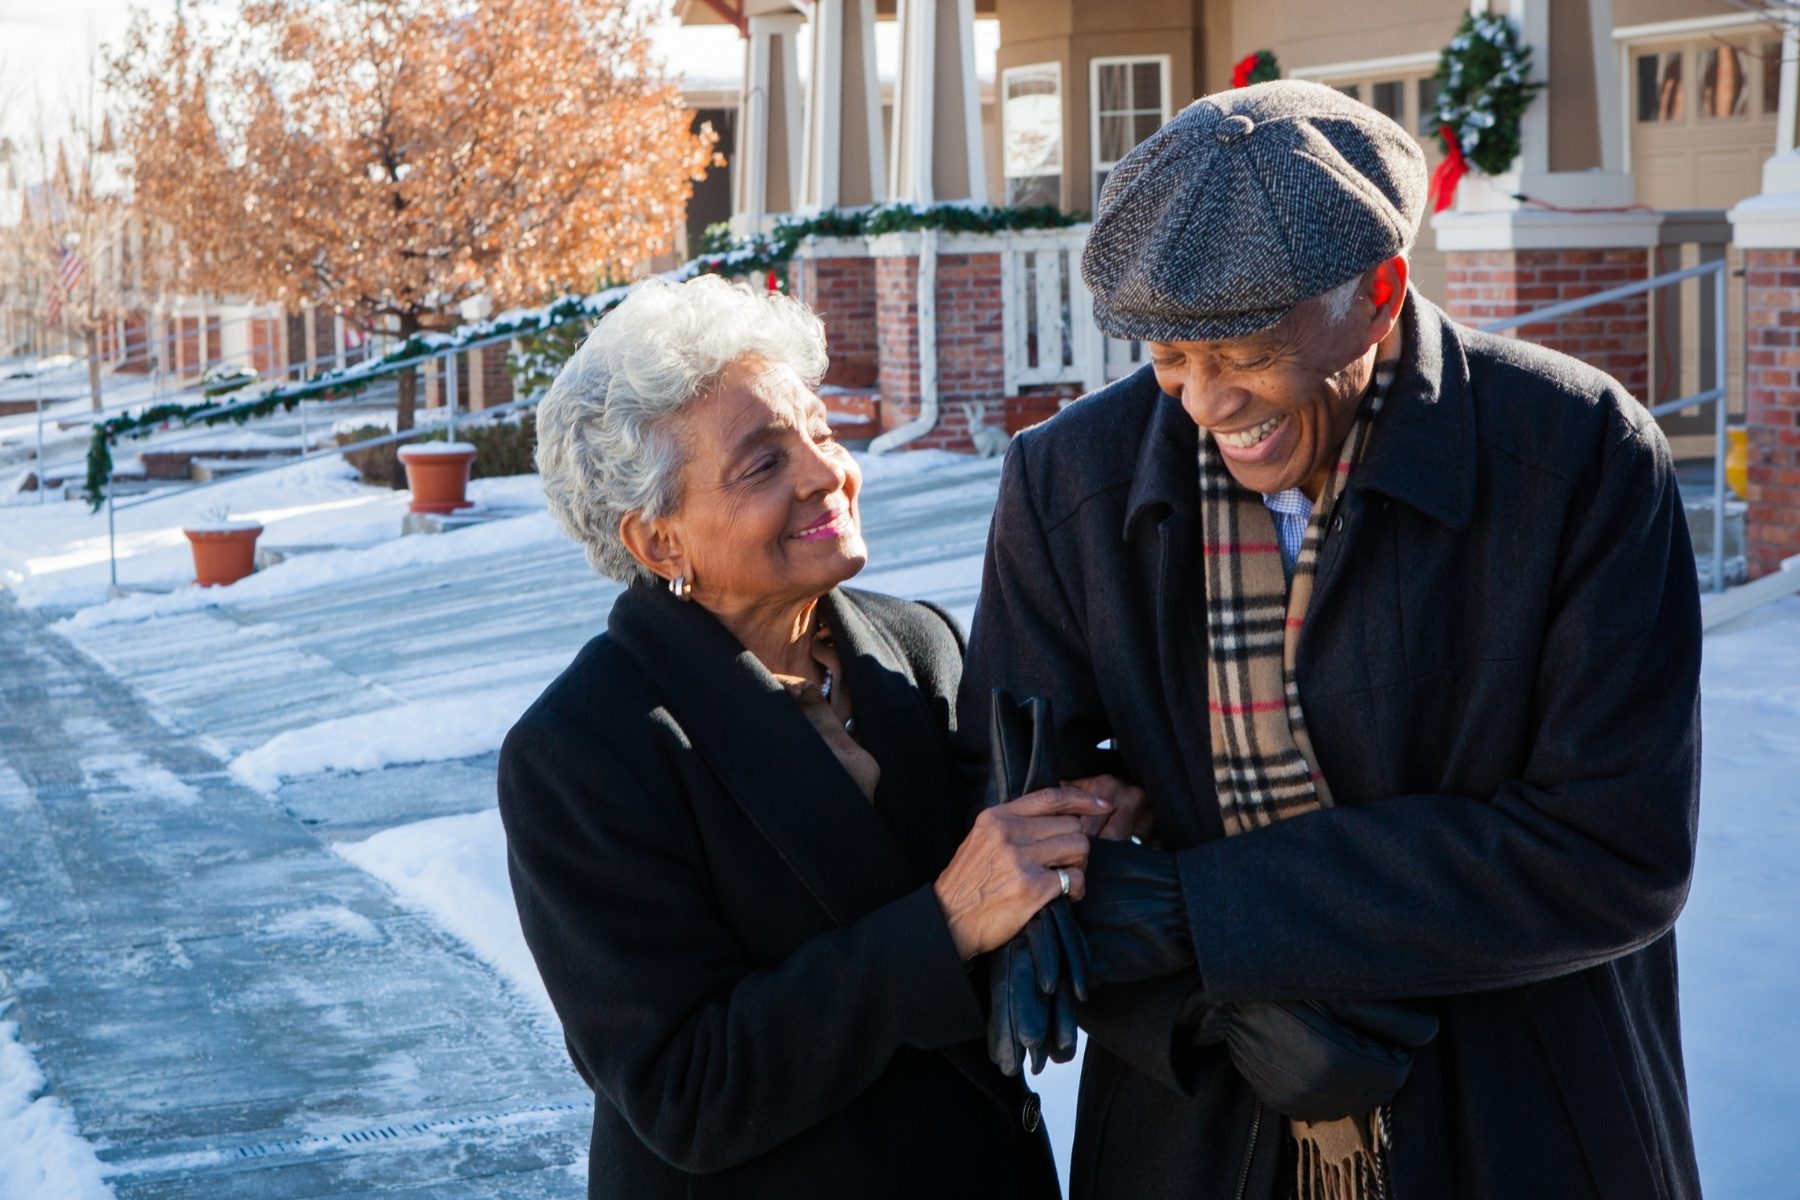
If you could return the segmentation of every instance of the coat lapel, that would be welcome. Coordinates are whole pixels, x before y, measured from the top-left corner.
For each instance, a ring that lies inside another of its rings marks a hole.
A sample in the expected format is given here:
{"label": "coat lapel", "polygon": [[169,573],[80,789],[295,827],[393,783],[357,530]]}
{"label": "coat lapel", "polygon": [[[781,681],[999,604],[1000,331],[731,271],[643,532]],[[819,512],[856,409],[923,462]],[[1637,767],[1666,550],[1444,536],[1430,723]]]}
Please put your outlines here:
{"label": "coat lapel", "polygon": [[935,878],[966,834],[970,811],[960,795],[961,787],[951,763],[947,732],[949,716],[932,714],[929,699],[920,689],[900,647],[862,610],[853,591],[837,591],[825,598],[826,619],[834,635],[855,710],[858,739],[881,765],[882,773],[875,797],[875,810],[909,862],[916,882]]}
{"label": "coat lapel", "polygon": [[1214,797],[1211,736],[1207,716],[1207,670],[1204,628],[1206,605],[1199,544],[1198,493],[1198,431],[1177,400],[1165,394],[1159,399],[1144,444],[1127,509],[1126,539],[1146,539],[1155,547],[1155,626],[1153,648],[1170,714],[1173,739],[1179,751],[1194,804],[1159,807],[1156,818],[1173,845],[1187,845],[1223,836],[1223,826]]}
{"label": "coat lapel", "polygon": [[608,632],[639,664],[716,778],[836,924],[845,925],[918,886],[907,860],[885,825],[782,686],[708,611],[651,586],[630,587],[616,600]]}

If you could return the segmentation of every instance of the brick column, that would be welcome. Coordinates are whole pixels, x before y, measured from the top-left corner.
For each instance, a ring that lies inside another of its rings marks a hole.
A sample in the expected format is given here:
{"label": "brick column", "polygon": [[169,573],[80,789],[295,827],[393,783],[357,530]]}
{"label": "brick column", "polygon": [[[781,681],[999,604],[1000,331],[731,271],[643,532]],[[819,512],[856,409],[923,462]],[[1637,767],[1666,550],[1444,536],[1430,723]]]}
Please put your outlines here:
{"label": "brick column", "polygon": [[153,335],[147,314],[142,309],[133,309],[124,318],[124,359],[119,368],[121,372],[143,373],[150,369],[151,351],[150,341]]}
{"label": "brick column", "polygon": [[[1447,214],[1433,220],[1446,266],[1445,308],[1453,318],[1472,326],[1579,298],[1650,277],[1652,250],[1659,242],[1660,215],[1647,212],[1591,215],[1528,211]],[[1580,311],[1549,324],[1524,326],[1511,334],[1574,356],[1611,374],[1635,396],[1645,399],[1650,383],[1648,352],[1650,342],[1649,297],[1642,295]]]}
{"label": "brick column", "polygon": [[1763,248],[1744,251],[1747,286],[1746,424],[1748,455],[1746,541],[1749,575],[1753,578],[1778,570],[1783,560],[1800,554],[1800,249]]}
{"label": "brick column", "polygon": [[[1001,265],[998,250],[986,252],[980,240],[972,237],[942,238],[936,259],[935,324],[938,418],[934,429],[906,445],[913,449],[935,448],[969,452],[979,449],[969,434],[972,422],[1000,429],[1005,421]],[[875,258],[876,310],[882,426],[890,430],[918,417],[921,406],[918,235],[892,235],[871,240]]]}
{"label": "brick column", "polygon": [[1734,241],[1743,251],[1746,285],[1745,425],[1748,456],[1746,546],[1748,573],[1752,579],[1780,570],[1784,560],[1800,556],[1800,153],[1792,150],[1771,157],[1764,166],[1762,193],[1739,204],[1730,214]]}
{"label": "brick column", "polygon": [[472,411],[498,407],[511,402],[514,398],[513,379],[506,365],[512,343],[502,342],[478,348],[463,356],[464,361],[468,363],[465,396],[468,408]]}
{"label": "brick column", "polygon": [[874,386],[879,372],[879,341],[877,329],[876,259],[871,257],[866,241],[860,238],[807,238],[788,268],[792,294],[813,309],[825,323],[830,360],[824,383],[831,386],[858,388]]}

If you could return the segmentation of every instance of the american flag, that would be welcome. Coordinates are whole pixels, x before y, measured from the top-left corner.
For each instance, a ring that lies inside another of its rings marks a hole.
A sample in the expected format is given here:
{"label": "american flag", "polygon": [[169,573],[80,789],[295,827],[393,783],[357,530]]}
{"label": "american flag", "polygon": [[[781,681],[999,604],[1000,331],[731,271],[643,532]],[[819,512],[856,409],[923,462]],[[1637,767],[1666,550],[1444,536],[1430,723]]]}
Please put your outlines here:
{"label": "american flag", "polygon": [[60,248],[56,285],[52,289],[49,306],[49,321],[53,323],[60,317],[63,300],[68,296],[85,273],[87,266],[86,260],[74,248],[65,246]]}

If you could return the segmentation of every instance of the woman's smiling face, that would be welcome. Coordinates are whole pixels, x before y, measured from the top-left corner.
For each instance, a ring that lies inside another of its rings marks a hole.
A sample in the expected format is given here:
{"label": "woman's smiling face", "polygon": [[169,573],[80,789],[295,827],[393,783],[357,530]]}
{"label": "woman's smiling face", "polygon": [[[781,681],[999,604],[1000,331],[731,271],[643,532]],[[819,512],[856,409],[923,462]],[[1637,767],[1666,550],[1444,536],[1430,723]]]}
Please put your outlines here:
{"label": "woman's smiling face", "polygon": [[819,596],[858,573],[868,560],[857,504],[862,478],[853,456],[834,439],[823,403],[790,367],[751,357],[734,363],[711,389],[678,418],[678,431],[685,453],[679,510],[657,524],[701,602],[710,608],[743,608],[802,601]]}

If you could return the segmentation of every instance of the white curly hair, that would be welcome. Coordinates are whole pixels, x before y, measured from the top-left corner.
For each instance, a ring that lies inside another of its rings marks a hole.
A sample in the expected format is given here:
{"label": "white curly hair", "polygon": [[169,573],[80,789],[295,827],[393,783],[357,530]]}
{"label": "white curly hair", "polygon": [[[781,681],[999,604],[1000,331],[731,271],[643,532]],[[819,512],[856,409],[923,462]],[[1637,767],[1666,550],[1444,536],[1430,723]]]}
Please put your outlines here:
{"label": "white curly hair", "polygon": [[818,386],[827,364],[823,324],[806,305],[778,293],[761,293],[711,274],[677,283],[658,278],[638,284],[621,304],[605,315],[563,367],[537,408],[537,464],[551,512],[569,536],[583,543],[588,561],[601,574],[627,584],[655,579],[629,552],[621,537],[621,522],[635,511],[654,521],[679,510],[684,456],[674,420],[706,392],[733,363],[748,356],[791,367],[811,389]]}

